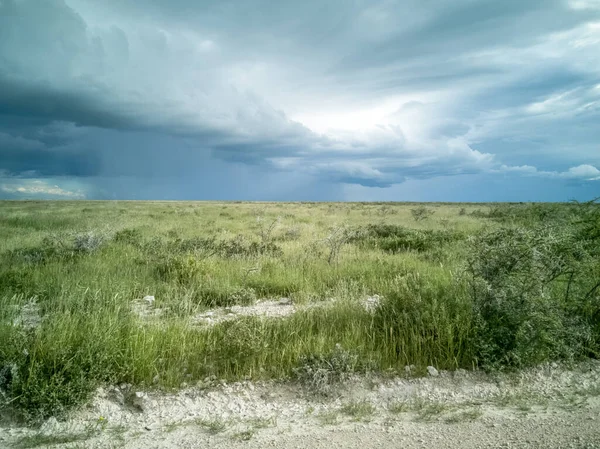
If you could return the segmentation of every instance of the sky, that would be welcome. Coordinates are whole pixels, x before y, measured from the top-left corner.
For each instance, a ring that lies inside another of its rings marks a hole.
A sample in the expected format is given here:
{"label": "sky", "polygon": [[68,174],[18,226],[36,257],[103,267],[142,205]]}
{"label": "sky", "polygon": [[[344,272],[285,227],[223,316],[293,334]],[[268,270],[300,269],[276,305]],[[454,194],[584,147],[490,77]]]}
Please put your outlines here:
{"label": "sky", "polygon": [[600,197],[600,0],[115,0],[0,0],[0,199],[101,199],[332,201],[582,201]]}

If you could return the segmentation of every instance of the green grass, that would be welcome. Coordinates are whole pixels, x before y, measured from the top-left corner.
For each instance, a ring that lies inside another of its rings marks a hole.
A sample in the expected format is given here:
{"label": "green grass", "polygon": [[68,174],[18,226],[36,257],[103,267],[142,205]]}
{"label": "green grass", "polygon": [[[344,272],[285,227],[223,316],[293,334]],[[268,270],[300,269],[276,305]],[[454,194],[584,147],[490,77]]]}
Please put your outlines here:
{"label": "green grass", "polygon": [[[600,343],[600,288],[593,287],[600,277],[597,207],[586,205],[514,205],[428,204],[425,212],[416,204],[354,203],[31,202],[1,202],[0,207],[0,357],[0,388],[12,413],[30,421],[38,421],[85,403],[98,385],[127,382],[138,388],[175,388],[213,376],[221,380],[297,378],[300,367],[315,386],[343,377],[344,372],[379,371],[404,372],[404,365],[414,365],[420,373],[430,364],[439,369],[471,368],[512,369],[548,360],[598,356]],[[300,310],[289,318],[266,320],[254,316],[205,327],[193,323],[192,317],[211,308],[252,304],[256,299],[290,297]],[[140,316],[132,304],[146,295],[153,295],[159,315]],[[379,309],[369,313],[360,302],[375,293],[383,298]],[[332,361],[337,345],[349,353],[343,372]],[[307,307],[333,299],[327,307]],[[509,245],[497,236],[510,236]],[[476,257],[484,249],[486,260]]]}

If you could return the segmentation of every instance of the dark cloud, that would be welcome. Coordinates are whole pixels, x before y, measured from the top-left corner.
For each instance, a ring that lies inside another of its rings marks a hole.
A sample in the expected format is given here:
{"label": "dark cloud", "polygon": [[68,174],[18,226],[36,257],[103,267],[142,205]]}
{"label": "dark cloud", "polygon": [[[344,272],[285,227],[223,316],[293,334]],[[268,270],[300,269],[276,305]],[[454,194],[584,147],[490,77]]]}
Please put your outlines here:
{"label": "dark cloud", "polygon": [[67,176],[82,177],[94,176],[99,174],[99,168],[97,155],[91,154],[85,151],[61,151],[42,149],[37,150],[33,149],[8,149],[0,148],[2,165],[3,169],[14,175],[33,175],[41,177]]}
{"label": "dark cloud", "polygon": [[[306,183],[322,186],[323,196],[340,198],[346,185],[357,185],[383,194],[398,184],[441,177],[490,176],[501,180],[501,172],[536,180],[551,176],[556,183],[579,182],[596,184],[589,169],[569,170],[575,167],[600,167],[599,129],[600,111],[600,8],[564,0],[401,1],[397,0],[309,2],[253,0],[192,1],[74,0],[0,0],[0,173],[8,179],[44,178],[77,180],[91,196],[229,197],[235,193],[248,198],[258,195],[271,198],[284,194],[294,198],[302,191],[312,197]],[[41,185],[23,186],[22,191],[43,192]],[[11,184],[5,194],[20,191]],[[46,191],[61,192],[53,183]],[[242,179],[253,191],[244,190]]]}

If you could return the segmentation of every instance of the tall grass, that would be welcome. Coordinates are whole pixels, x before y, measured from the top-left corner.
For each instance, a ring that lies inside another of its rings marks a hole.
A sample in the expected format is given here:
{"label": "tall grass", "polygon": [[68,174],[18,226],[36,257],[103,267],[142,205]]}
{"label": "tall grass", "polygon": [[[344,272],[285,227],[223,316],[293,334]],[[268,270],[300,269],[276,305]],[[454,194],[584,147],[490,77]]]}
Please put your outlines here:
{"label": "tall grass", "polygon": [[[32,421],[63,414],[87,400],[98,385],[127,382],[139,388],[175,388],[214,376],[228,380],[295,377],[306,361],[326,366],[340,347],[352,362],[351,370],[404,370],[405,364],[421,367],[507,369],[559,358],[597,357],[600,340],[600,251],[597,243],[598,205],[549,205],[550,214],[542,206],[500,205],[485,209],[476,205],[429,205],[426,219],[414,220],[411,205],[390,204],[122,203],[40,203],[12,202],[0,204],[0,301],[0,399],[4,408]],[[285,319],[240,318],[211,326],[195,325],[192,317],[210,308],[252,303],[256,299],[290,297],[300,310]],[[154,295],[158,317],[141,317],[133,305],[146,295]],[[375,293],[383,299],[375,311],[367,311],[361,301]]]}

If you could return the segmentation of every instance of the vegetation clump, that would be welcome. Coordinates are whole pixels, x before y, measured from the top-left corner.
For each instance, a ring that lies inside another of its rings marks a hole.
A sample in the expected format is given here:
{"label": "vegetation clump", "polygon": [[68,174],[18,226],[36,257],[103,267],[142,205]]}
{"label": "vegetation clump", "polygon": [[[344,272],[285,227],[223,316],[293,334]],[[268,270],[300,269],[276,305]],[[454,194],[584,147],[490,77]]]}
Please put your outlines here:
{"label": "vegetation clump", "polygon": [[[316,394],[330,394],[353,373],[372,369],[402,373],[408,365],[413,373],[426,372],[426,367],[449,369],[478,367],[488,370],[511,370],[549,361],[570,360],[600,356],[600,204],[594,202],[561,204],[436,205],[436,220],[414,219],[411,204],[262,204],[258,222],[255,204],[228,204],[130,203],[127,209],[112,203],[60,203],[59,213],[42,213],[43,203],[0,203],[0,406],[1,411],[33,422],[59,415],[87,401],[98,386],[126,383],[141,389],[150,387],[173,388],[207,379],[296,379]],[[236,305],[251,306],[267,298],[269,304],[293,304],[294,313],[275,319],[253,316],[237,317],[226,308]],[[213,312],[232,319],[202,325],[197,316],[210,317]],[[378,297],[372,308],[365,308],[365,300]],[[107,221],[115,231],[102,231]]]}
{"label": "vegetation clump", "polygon": [[556,359],[574,359],[589,356],[597,357],[600,353],[600,296],[596,293],[600,280],[600,264],[593,234],[589,234],[585,224],[584,228],[571,227],[566,229],[547,226],[531,228],[503,228],[472,238],[467,270],[470,297],[474,309],[473,342],[478,364],[490,368],[521,367]]}
{"label": "vegetation clump", "polygon": [[361,229],[361,233],[357,234],[353,239],[367,246],[375,247],[392,254],[407,251],[423,252],[437,248],[442,245],[466,238],[462,232],[447,229],[435,230],[421,230],[408,228],[400,225],[382,224],[370,224]]}
{"label": "vegetation clump", "polygon": [[351,374],[355,371],[358,365],[358,356],[347,350],[344,350],[340,344],[336,344],[334,349],[329,353],[318,355],[311,354],[302,356],[298,363],[298,367],[293,369],[296,379],[310,391],[317,394],[325,395],[329,395],[336,386],[348,379]]}

